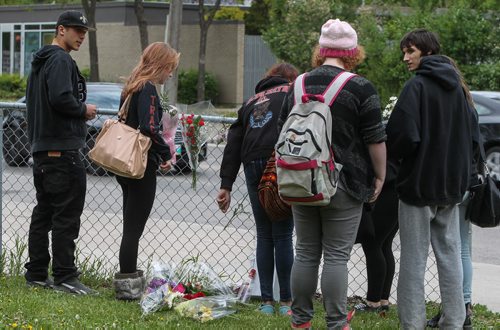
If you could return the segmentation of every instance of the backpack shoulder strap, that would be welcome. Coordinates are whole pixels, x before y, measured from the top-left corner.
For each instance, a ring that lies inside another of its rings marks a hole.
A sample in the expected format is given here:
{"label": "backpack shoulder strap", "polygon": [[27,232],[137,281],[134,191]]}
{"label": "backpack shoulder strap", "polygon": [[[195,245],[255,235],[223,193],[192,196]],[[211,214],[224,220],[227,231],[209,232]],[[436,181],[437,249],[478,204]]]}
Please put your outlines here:
{"label": "backpack shoulder strap", "polygon": [[357,75],[346,71],[343,71],[335,77],[333,81],[330,84],[325,90],[323,94],[324,99],[324,103],[331,106],[342,89],[348,81]]}
{"label": "backpack shoulder strap", "polygon": [[305,90],[304,81],[306,73],[303,73],[297,77],[294,83],[294,104],[298,104],[302,103],[302,95],[306,94],[305,93]]}

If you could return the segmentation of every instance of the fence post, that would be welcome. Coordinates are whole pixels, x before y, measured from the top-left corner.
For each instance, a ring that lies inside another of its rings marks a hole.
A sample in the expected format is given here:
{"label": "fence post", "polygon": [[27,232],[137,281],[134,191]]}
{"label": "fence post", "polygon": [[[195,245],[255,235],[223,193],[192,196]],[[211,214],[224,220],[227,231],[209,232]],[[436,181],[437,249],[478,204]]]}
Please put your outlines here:
{"label": "fence post", "polygon": [[[3,166],[4,168],[3,161],[3,116],[4,110],[0,108],[0,125],[1,123],[0,132],[0,148],[1,146],[0,155],[0,205],[3,205]],[[3,229],[2,225],[3,219],[3,213],[2,211],[3,207],[0,207],[0,257],[2,256],[3,250],[3,239],[2,241]]]}

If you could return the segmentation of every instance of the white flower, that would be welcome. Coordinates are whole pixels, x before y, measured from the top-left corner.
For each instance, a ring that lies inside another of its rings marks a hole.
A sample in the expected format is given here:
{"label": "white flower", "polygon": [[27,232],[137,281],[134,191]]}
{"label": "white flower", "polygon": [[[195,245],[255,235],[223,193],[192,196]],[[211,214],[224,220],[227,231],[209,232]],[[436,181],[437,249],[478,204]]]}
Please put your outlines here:
{"label": "white flower", "polygon": [[173,291],[169,291],[167,295],[164,299],[166,302],[169,309],[171,309],[174,305],[176,298],[177,300],[183,297],[183,294],[179,292]]}
{"label": "white flower", "polygon": [[389,99],[389,101],[382,112],[382,115],[383,119],[388,120],[397,102],[398,98],[395,96],[391,96]]}

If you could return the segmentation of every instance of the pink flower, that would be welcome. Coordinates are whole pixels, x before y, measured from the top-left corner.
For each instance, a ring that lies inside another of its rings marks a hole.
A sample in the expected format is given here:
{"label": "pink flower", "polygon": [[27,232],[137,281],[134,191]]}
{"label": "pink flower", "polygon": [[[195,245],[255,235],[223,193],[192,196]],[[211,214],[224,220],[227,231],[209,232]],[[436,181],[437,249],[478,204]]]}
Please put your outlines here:
{"label": "pink flower", "polygon": [[185,291],[185,287],[181,284],[183,283],[180,283],[176,285],[173,289],[174,292],[184,293]]}

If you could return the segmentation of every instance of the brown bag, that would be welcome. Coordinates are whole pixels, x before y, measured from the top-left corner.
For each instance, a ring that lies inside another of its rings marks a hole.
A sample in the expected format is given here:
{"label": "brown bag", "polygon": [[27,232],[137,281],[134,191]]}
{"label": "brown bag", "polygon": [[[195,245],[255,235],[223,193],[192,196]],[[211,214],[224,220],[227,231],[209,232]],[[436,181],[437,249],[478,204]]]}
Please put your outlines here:
{"label": "brown bag", "polygon": [[129,95],[123,104],[118,114],[118,120],[112,119],[106,120],[97,138],[94,146],[89,152],[89,157],[94,163],[115,174],[120,176],[137,179],[141,179],[144,175],[147,163],[148,151],[152,143],[150,138],[140,133],[139,128],[135,129],[125,124],[126,119],[130,103],[131,95]]}
{"label": "brown bag", "polygon": [[276,168],[275,154],[274,151],[267,163],[258,186],[258,193],[260,204],[264,209],[268,217],[272,221],[279,221],[289,219],[292,215],[291,206],[282,200],[279,194],[278,189]]}

